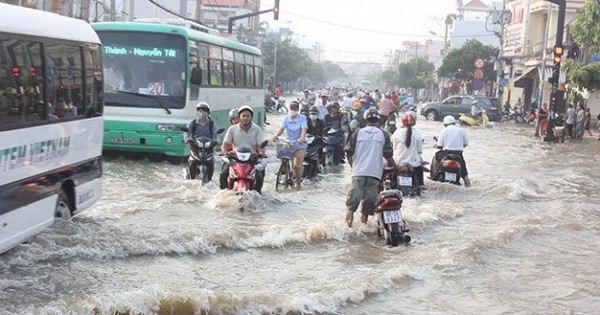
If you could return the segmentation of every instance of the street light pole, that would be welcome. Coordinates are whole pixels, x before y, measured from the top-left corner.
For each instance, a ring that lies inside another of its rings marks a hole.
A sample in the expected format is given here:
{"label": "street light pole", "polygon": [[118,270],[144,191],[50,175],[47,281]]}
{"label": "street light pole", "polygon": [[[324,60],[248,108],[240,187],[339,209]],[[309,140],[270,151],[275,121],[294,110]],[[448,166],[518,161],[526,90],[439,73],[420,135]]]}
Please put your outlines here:
{"label": "street light pole", "polygon": [[279,42],[279,33],[277,33],[277,35],[274,46],[274,58],[273,77],[273,82],[272,84],[274,89],[276,85],[277,62],[277,53]]}

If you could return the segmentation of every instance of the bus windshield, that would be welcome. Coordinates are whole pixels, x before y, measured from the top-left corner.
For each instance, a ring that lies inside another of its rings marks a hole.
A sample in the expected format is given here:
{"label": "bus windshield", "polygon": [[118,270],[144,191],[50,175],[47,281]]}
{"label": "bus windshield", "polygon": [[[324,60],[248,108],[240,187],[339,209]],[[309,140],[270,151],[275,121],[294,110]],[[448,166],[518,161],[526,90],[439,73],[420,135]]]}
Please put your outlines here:
{"label": "bus windshield", "polygon": [[[181,108],[185,107],[186,75],[186,56],[187,58],[185,39],[177,35],[152,33],[99,31],[98,34],[103,44],[103,58],[105,105],[114,106],[160,108]],[[156,101],[147,100],[154,97]]]}

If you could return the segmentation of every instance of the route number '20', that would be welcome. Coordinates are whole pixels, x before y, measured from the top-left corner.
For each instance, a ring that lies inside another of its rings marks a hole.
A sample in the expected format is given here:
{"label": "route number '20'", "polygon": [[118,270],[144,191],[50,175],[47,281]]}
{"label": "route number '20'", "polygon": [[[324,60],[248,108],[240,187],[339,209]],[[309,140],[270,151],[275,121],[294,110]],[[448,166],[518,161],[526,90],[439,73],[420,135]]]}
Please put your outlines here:
{"label": "route number '20'", "polygon": [[148,93],[151,95],[163,95],[165,90],[165,87],[163,82],[150,82],[148,88]]}

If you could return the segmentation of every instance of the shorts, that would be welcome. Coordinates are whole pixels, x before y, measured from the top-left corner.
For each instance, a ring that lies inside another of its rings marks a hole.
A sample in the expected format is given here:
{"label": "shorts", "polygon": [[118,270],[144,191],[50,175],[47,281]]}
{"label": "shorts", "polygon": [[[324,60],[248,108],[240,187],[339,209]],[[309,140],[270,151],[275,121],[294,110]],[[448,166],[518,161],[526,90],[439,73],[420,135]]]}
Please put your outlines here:
{"label": "shorts", "polygon": [[361,211],[363,215],[374,215],[378,193],[378,189],[381,181],[377,178],[365,176],[356,176],[352,178],[351,189],[348,191],[346,201],[347,210],[354,212],[358,209],[359,204],[362,202]]}
{"label": "shorts", "polygon": [[463,178],[468,175],[468,173],[465,160],[462,154],[463,153],[462,151],[448,150],[440,150],[436,152],[435,156],[437,161],[441,161],[446,155],[453,154],[460,156],[461,172],[461,177]]}

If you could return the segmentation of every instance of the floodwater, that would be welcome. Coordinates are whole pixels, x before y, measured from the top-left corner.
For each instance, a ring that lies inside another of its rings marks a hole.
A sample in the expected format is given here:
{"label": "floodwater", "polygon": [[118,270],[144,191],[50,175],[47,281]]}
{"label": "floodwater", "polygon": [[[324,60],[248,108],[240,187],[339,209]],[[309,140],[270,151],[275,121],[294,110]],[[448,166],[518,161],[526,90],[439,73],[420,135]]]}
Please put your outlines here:
{"label": "floodwater", "polygon": [[[600,307],[600,264],[597,259],[600,242],[600,214],[598,144],[594,139],[550,145],[532,137],[533,128],[509,122],[488,128],[468,128],[471,145],[464,151],[474,187],[467,188],[427,181],[428,189],[421,198],[404,200],[403,213],[413,239],[409,246],[388,247],[376,235],[375,221],[349,228],[343,223],[344,199],[350,182],[348,165],[328,172],[317,182],[306,184],[301,192],[292,191],[276,192],[274,180],[277,164],[271,144],[263,197],[252,193],[241,200],[247,210],[240,212],[238,197],[218,189],[218,178],[203,188],[198,182],[182,180],[181,165],[116,157],[105,161],[104,196],[95,206],[68,222],[58,223],[30,241],[0,256],[0,314],[598,314]],[[440,122],[417,121],[425,139],[424,159],[430,160],[434,153],[432,137],[443,127]],[[266,128],[266,135],[272,135],[277,128],[274,123]],[[271,116],[272,123],[280,120],[282,116]]]}

